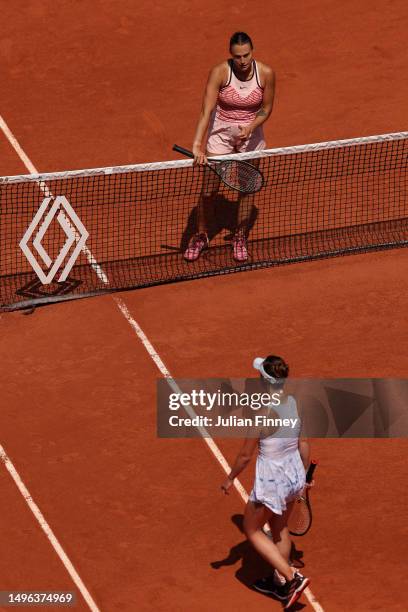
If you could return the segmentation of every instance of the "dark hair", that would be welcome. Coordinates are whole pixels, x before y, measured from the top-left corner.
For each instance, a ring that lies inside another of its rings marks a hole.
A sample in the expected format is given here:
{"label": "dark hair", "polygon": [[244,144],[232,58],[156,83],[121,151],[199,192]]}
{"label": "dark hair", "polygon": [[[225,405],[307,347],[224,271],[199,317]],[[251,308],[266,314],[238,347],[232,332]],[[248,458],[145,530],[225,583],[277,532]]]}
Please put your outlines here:
{"label": "dark hair", "polygon": [[249,44],[252,50],[253,48],[253,44],[251,39],[247,33],[243,32],[236,32],[231,36],[229,48],[231,50],[232,46],[235,45],[240,45]]}
{"label": "dark hair", "polygon": [[265,358],[262,365],[266,373],[271,376],[279,380],[287,378],[289,373],[289,367],[286,363],[280,356],[270,355]]}

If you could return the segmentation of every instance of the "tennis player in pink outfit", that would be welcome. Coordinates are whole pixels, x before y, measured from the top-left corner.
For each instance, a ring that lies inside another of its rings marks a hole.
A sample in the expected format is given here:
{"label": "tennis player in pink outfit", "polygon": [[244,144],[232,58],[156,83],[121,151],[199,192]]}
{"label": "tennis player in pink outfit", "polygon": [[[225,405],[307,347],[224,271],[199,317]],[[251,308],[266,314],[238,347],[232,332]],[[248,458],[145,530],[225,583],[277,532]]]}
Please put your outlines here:
{"label": "tennis player in pink outfit", "polygon": [[[237,32],[231,37],[230,44],[231,59],[215,66],[210,72],[192,149],[195,157],[195,163],[202,165],[207,164],[207,157],[241,152],[263,150],[265,146],[262,124],[267,120],[271,113],[274,99],[275,79],[274,73],[270,67],[253,59],[253,45],[249,36],[243,32]],[[219,179],[213,172],[206,172],[198,208],[198,232],[192,238],[184,255],[186,260],[193,261],[197,259],[202,251],[209,243],[208,237],[207,220],[214,202],[214,197],[219,187]],[[250,196],[242,196],[239,203],[238,220],[233,242],[233,255],[235,260],[244,261],[248,258],[247,243],[249,215],[252,201]]]}

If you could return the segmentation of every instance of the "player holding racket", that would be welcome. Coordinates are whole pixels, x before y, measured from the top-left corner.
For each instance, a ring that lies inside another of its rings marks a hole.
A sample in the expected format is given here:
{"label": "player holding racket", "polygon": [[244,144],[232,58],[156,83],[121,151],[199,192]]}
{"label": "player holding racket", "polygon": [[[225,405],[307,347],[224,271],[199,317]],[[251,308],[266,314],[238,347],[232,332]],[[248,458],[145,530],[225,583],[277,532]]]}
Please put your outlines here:
{"label": "player holding racket", "polygon": [[[231,153],[262,150],[265,146],[262,124],[268,119],[272,110],[275,85],[275,78],[272,69],[266,65],[253,59],[253,45],[249,36],[243,32],[237,32],[231,37],[230,48],[231,59],[214,67],[210,72],[192,149],[196,164],[203,165],[207,163],[207,156],[227,155]],[[209,244],[207,222],[219,185],[219,179],[206,170],[198,208],[198,232],[192,238],[184,254],[185,260],[194,261]],[[237,225],[233,241],[233,256],[238,261],[245,261],[248,257],[246,242],[252,198],[246,196],[240,198]],[[208,129],[207,143],[204,141]]]}
{"label": "player holding racket", "polygon": [[[235,479],[248,464],[255,449],[258,445],[255,483],[246,506],[244,520],[244,530],[248,539],[257,551],[275,570],[273,576],[256,581],[253,586],[258,591],[273,595],[284,603],[284,609],[289,609],[297,600],[310,581],[289,565],[291,542],[287,525],[289,516],[295,501],[305,487],[306,481],[305,467],[309,465],[310,451],[308,442],[300,437],[300,425],[295,398],[284,393],[284,383],[290,369],[282,358],[271,355],[266,358],[256,358],[253,365],[260,373],[263,384],[268,388],[268,392],[280,394],[280,406],[270,406],[274,412],[288,418],[298,418],[298,426],[291,438],[278,437],[267,432],[260,431],[258,437],[247,437],[222,488],[227,495]],[[272,538],[268,537],[262,529],[266,522],[270,524]]]}

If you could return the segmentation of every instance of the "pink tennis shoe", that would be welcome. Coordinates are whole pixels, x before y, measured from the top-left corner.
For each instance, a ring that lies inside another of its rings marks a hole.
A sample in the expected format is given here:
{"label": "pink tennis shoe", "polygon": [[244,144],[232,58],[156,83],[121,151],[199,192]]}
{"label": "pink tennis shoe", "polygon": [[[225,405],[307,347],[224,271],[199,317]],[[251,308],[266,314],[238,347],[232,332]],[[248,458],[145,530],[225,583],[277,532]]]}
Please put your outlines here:
{"label": "pink tennis shoe", "polygon": [[245,235],[241,232],[237,232],[233,238],[233,256],[236,261],[241,262],[246,261],[248,258],[247,241]]}
{"label": "pink tennis shoe", "polygon": [[[209,244],[207,233],[197,233],[191,238],[188,246],[184,254],[184,258],[188,261],[194,261],[198,259],[204,249],[208,248]],[[241,232],[237,232],[233,238],[232,242],[234,259],[239,262],[245,262],[248,258],[247,241],[245,235]]]}
{"label": "pink tennis shoe", "polygon": [[206,233],[197,233],[191,238],[188,246],[184,254],[184,258],[188,261],[194,261],[198,259],[201,253],[204,249],[208,247],[209,243],[208,238]]}

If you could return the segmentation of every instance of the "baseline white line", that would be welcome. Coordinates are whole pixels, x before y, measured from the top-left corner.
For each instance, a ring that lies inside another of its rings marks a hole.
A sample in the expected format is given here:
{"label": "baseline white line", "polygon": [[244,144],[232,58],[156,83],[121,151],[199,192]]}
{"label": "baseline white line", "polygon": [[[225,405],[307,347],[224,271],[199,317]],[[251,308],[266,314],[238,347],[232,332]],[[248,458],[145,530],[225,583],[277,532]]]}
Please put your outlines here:
{"label": "baseline white line", "polygon": [[[131,315],[125,303],[119,298],[113,297],[119,309],[134,331],[161,373],[168,381],[168,383],[175,392],[181,393],[180,389],[159,355],[139,325]],[[31,161],[23,150],[3,119],[0,114],[0,126],[12,146],[30,173],[35,174],[39,174]],[[203,436],[203,439],[222,467],[228,475],[230,467],[219,448],[211,437]],[[310,604],[316,612],[325,612],[309,588],[306,588],[304,592]],[[237,478],[234,482],[235,487],[243,500],[246,503],[248,499],[248,495],[244,488]],[[192,407],[187,407],[193,412]]]}
{"label": "baseline white line", "polygon": [[58,540],[42,513],[38,506],[34,501],[32,497],[12,462],[6,453],[4,448],[0,444],[0,459],[7,469],[34,516],[60,559],[92,612],[101,612],[93,599]]}

